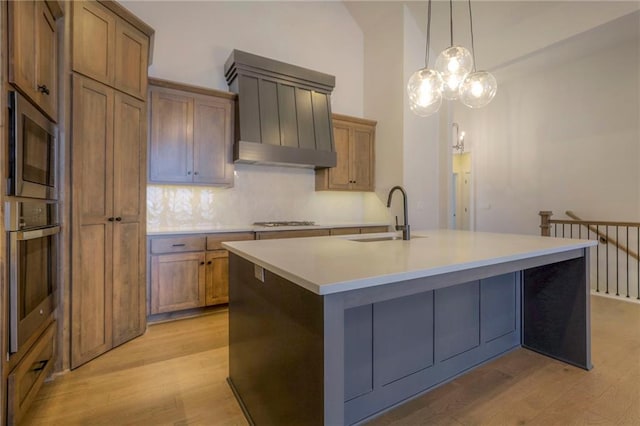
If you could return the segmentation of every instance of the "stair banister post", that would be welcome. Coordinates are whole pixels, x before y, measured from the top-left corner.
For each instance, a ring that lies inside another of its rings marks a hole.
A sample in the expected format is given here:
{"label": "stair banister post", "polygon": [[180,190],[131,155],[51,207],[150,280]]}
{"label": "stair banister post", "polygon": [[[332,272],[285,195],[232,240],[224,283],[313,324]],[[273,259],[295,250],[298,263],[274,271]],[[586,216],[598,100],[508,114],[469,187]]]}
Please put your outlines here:
{"label": "stair banister post", "polygon": [[550,222],[552,214],[553,214],[552,211],[540,211],[539,214],[541,218],[541,222],[540,226],[541,232],[541,236],[545,236],[549,237],[550,235],[550,230],[551,226]]}

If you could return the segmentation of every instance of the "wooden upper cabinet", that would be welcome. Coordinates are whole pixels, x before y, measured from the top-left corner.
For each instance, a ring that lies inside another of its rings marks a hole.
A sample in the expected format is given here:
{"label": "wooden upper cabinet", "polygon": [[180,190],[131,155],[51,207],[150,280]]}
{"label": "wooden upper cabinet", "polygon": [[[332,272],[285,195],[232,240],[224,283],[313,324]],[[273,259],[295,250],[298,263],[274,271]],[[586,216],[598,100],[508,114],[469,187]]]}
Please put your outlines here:
{"label": "wooden upper cabinet", "polygon": [[374,191],[374,169],[375,165],[374,158],[375,131],[376,121],[334,114],[333,120],[334,143],[337,156],[337,165],[333,168],[316,170],[316,190]]}
{"label": "wooden upper cabinet", "polygon": [[53,121],[57,121],[57,64],[58,48],[56,24],[56,19],[61,16],[60,10],[55,7],[56,16],[46,3],[42,1],[9,1],[9,33],[10,41],[9,80],[27,97],[35,104]]}
{"label": "wooden upper cabinet", "polygon": [[374,191],[373,175],[374,167],[373,155],[374,149],[375,127],[368,125],[361,125],[355,124],[353,128],[350,150],[350,170],[352,179],[351,184],[351,189],[358,191]]}
{"label": "wooden upper cabinet", "polygon": [[133,96],[143,99],[146,97],[147,89],[148,56],[149,44],[149,38],[144,34],[136,29],[125,21],[119,20],[116,24],[116,35],[115,78],[115,87]]}
{"label": "wooden upper cabinet", "polygon": [[72,58],[72,66],[73,70],[98,81],[108,84],[114,82],[115,68],[115,62],[112,58],[114,53],[116,16],[99,3],[91,1],[73,1],[73,22],[72,29],[73,35]]}
{"label": "wooden upper cabinet", "polygon": [[186,183],[230,186],[233,182],[233,163],[232,154],[233,134],[232,130],[233,116],[233,94],[152,79],[149,86],[151,115],[150,125],[149,170],[149,181],[160,183]]}
{"label": "wooden upper cabinet", "polygon": [[168,92],[151,87],[150,94],[150,107],[151,111],[150,128],[149,165],[149,181],[158,182],[188,183],[192,182],[193,158],[192,145],[193,133],[193,104],[188,96]]}
{"label": "wooden upper cabinet", "polygon": [[149,46],[149,35],[130,24],[104,5],[94,1],[73,1],[73,29],[72,70],[120,90],[142,100],[146,99]]}

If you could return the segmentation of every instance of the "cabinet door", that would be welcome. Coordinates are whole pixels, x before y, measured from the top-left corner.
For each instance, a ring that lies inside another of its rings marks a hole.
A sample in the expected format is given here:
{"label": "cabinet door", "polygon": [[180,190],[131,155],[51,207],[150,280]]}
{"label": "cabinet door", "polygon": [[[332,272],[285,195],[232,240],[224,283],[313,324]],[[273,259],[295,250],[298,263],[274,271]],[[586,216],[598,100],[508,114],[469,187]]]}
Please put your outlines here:
{"label": "cabinet door", "polygon": [[47,114],[52,120],[57,121],[57,43],[56,24],[53,16],[44,2],[37,2],[36,9],[36,20],[35,18],[37,40],[36,51],[35,88],[37,92],[37,103]]}
{"label": "cabinet door", "polygon": [[194,183],[221,184],[231,184],[233,180],[232,135],[231,124],[232,100],[198,97],[194,98],[194,119],[193,130],[194,152]]}
{"label": "cabinet door", "polygon": [[115,38],[115,87],[127,93],[140,99],[146,99],[148,62],[149,38],[141,32],[126,22],[121,20],[117,20]]}
{"label": "cabinet door", "polygon": [[143,333],[146,327],[145,310],[146,291],[145,284],[145,252],[143,222],[145,218],[145,207],[146,119],[146,109],[144,103],[132,97],[116,92],[114,110],[113,175],[114,222],[113,241],[114,258],[113,267],[113,344],[116,346]]}
{"label": "cabinet door", "polygon": [[168,312],[205,306],[205,252],[200,252],[166,255],[155,255],[151,257],[151,314]]}
{"label": "cabinet door", "polygon": [[228,288],[229,284],[228,273],[228,252],[225,250],[217,250],[206,254],[206,305],[212,305],[228,303]]}
{"label": "cabinet door", "polygon": [[74,75],[73,84],[72,174],[73,178],[72,195],[72,259],[71,362],[72,369],[105,352],[112,347],[112,320],[113,223],[107,220],[113,216],[113,155],[113,127],[114,91],[100,83]]}
{"label": "cabinet door", "polygon": [[114,82],[115,66],[113,58],[115,46],[115,35],[116,17],[103,6],[94,1],[73,1],[72,44],[72,66],[73,70],[111,86]]}
{"label": "cabinet door", "polygon": [[353,190],[364,191],[369,191],[373,190],[373,153],[374,129],[366,126],[354,126],[353,131],[350,149],[350,155],[351,187]]}
{"label": "cabinet door", "polygon": [[150,167],[149,180],[153,182],[186,183],[192,182],[193,160],[193,102],[192,98],[178,94],[173,91],[154,87],[151,91],[151,106]]}
{"label": "cabinet door", "polygon": [[333,127],[334,135],[334,142],[337,158],[337,162],[336,167],[329,169],[329,189],[350,189],[351,179],[349,168],[350,164],[349,157],[350,155],[349,142],[351,130],[349,125],[334,121]]}
{"label": "cabinet door", "polygon": [[9,62],[9,80],[17,86],[28,96],[33,98],[35,95],[36,43],[35,21],[36,13],[36,1],[8,1],[9,13],[9,42],[10,53]]}

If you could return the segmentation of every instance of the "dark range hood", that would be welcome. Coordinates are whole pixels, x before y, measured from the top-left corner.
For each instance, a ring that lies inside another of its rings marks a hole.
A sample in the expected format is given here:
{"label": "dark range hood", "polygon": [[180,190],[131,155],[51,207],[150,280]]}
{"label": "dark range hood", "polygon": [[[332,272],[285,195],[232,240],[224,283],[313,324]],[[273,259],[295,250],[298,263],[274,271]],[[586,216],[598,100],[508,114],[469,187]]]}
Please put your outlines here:
{"label": "dark range hood", "polygon": [[225,76],[231,91],[237,93],[238,99],[236,106],[236,140],[234,146],[234,161],[244,163],[252,163],[321,168],[334,167],[336,163],[331,117],[330,94],[335,85],[335,77],[329,75],[234,49],[225,64]]}

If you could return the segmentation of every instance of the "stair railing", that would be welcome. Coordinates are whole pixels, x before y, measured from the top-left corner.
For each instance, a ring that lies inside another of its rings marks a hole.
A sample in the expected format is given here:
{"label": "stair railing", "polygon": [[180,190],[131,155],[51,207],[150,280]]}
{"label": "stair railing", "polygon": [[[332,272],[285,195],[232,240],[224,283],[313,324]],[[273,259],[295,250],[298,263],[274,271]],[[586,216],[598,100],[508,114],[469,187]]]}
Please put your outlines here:
{"label": "stair railing", "polygon": [[540,211],[541,222],[540,227],[542,236],[566,238],[589,239],[597,240],[599,244],[595,247],[595,259],[592,255],[592,287],[597,293],[602,291],[606,294],[613,294],[615,283],[615,296],[640,299],[640,235],[640,222],[632,222],[584,220],[571,211],[564,212],[570,219],[552,219],[552,211]]}

